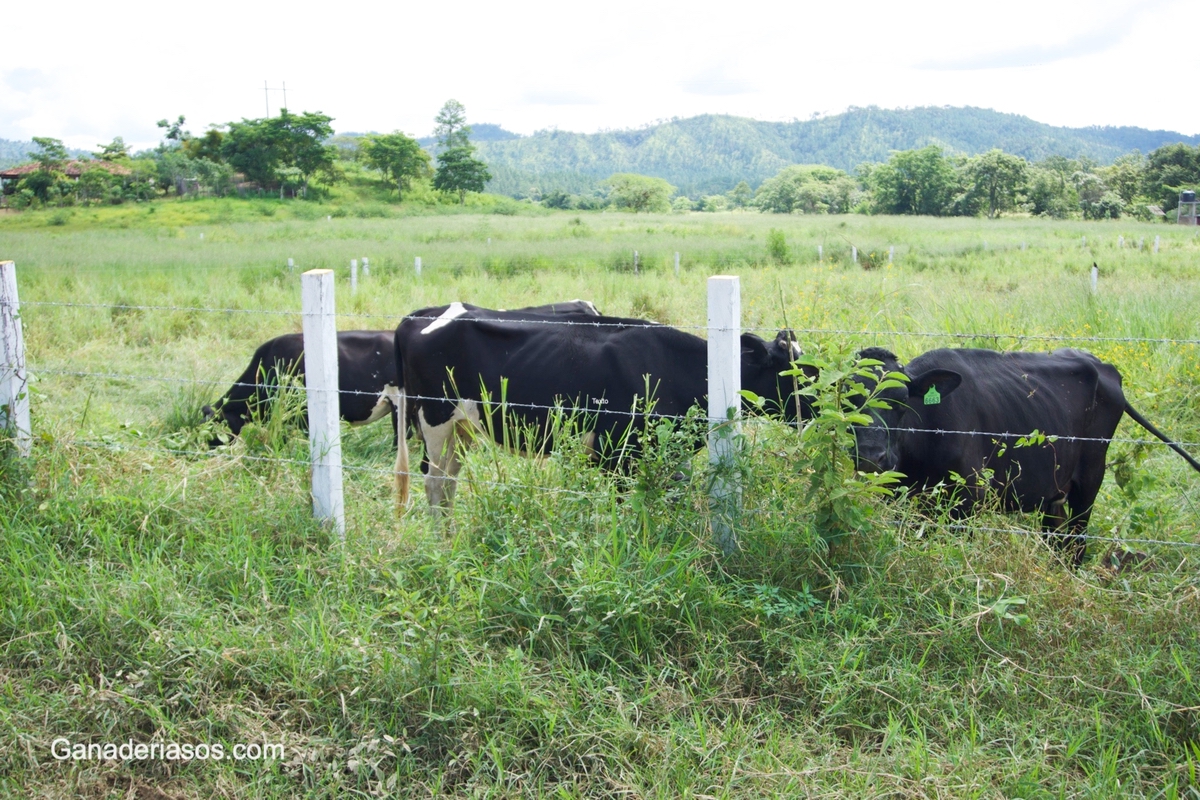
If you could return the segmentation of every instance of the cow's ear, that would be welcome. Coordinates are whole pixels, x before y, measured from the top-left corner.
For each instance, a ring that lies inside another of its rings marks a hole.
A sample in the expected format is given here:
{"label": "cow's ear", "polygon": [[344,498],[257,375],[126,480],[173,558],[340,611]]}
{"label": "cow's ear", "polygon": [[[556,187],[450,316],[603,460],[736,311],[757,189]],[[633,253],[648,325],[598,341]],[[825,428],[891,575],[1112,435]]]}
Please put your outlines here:
{"label": "cow's ear", "polygon": [[962,383],[962,377],[960,373],[950,370],[935,368],[910,377],[909,386],[909,397],[919,403],[923,397],[927,404],[935,404],[955,390]]}
{"label": "cow's ear", "polygon": [[741,358],[744,363],[757,364],[766,363],[769,356],[767,344],[762,338],[752,334],[745,333],[741,335],[740,343],[741,347]]}
{"label": "cow's ear", "polygon": [[783,355],[784,359],[790,363],[800,357],[803,353],[792,330],[788,329],[783,329],[776,336],[773,345]]}

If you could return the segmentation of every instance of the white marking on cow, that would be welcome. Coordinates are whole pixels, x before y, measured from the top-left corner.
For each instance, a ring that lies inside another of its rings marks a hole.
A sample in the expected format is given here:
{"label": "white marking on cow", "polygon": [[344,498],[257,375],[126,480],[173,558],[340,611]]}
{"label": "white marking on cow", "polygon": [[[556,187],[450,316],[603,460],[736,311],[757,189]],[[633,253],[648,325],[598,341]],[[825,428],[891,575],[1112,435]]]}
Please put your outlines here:
{"label": "white marking on cow", "polygon": [[356,426],[370,424],[392,414],[399,406],[400,388],[387,383],[380,394],[367,419],[351,423]]}
{"label": "white marking on cow", "polygon": [[422,335],[429,334],[447,325],[455,319],[467,313],[467,310],[461,302],[455,301],[450,304],[448,309],[429,325],[422,330]]}
{"label": "white marking on cow", "polygon": [[576,303],[581,303],[591,310],[594,315],[599,316],[600,314],[598,310],[592,301],[585,301],[578,298],[569,302]]}
{"label": "white marking on cow", "polygon": [[426,446],[426,451],[429,467],[424,482],[428,503],[435,513],[452,507],[457,482],[457,475],[461,469],[460,453],[470,445],[476,433],[483,430],[477,401],[460,400],[449,420],[439,425],[431,425],[426,421],[423,408],[418,411],[419,427]]}

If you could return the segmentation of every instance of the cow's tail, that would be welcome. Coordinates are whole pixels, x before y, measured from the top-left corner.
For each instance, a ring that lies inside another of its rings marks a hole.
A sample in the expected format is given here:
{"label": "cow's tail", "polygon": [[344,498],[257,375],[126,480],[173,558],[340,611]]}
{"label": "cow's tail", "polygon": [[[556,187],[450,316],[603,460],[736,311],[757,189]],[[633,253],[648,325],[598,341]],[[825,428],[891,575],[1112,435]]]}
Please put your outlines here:
{"label": "cow's tail", "polygon": [[1188,453],[1179,445],[1171,440],[1138,412],[1126,401],[1124,412],[1144,428],[1166,444],[1185,459],[1194,469],[1200,472],[1200,463]]}
{"label": "cow's tail", "polygon": [[398,515],[402,515],[407,505],[409,497],[410,471],[407,435],[407,408],[406,393],[402,385],[398,393],[397,422],[397,456],[395,464],[396,508]]}
{"label": "cow's tail", "polygon": [[394,339],[394,356],[396,361],[397,381],[396,403],[397,423],[396,431],[397,455],[394,470],[396,511],[398,516],[402,516],[407,506],[409,498],[410,475],[409,452],[408,454],[407,395],[405,386],[404,361],[400,345],[400,328],[398,325]]}

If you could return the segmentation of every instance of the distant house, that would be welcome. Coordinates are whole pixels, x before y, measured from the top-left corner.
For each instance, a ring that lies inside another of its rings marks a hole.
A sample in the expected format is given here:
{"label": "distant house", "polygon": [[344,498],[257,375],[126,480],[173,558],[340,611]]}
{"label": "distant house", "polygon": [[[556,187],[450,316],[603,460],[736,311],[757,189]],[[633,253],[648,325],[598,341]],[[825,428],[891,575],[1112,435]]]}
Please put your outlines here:
{"label": "distant house", "polygon": [[[103,169],[114,175],[131,175],[131,170],[127,167],[110,162],[98,161],[72,160],[64,164],[60,171],[70,179],[78,180],[85,171],[95,168]],[[0,187],[6,195],[12,191],[18,181],[41,168],[39,163],[32,163],[6,169],[0,172]]]}

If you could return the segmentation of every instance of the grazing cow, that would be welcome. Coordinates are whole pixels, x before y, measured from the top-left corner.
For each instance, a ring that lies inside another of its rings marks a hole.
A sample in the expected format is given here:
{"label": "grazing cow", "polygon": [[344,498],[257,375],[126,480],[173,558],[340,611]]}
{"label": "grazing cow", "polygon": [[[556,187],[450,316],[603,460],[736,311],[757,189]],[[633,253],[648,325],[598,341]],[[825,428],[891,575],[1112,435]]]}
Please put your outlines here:
{"label": "grazing cow", "polygon": [[[395,401],[398,389],[392,330],[380,331],[347,331],[338,333],[338,361],[340,414],[342,418],[355,425],[368,424],[391,415],[394,433],[397,421]],[[292,374],[304,381],[303,334],[293,333],[271,339],[258,347],[248,367],[224,396],[213,406],[205,406],[202,411],[207,419],[219,413],[234,435],[238,435],[257,407],[269,402],[277,389],[281,374]],[[599,315],[591,301],[575,300],[521,309],[526,312],[545,315],[566,314]],[[211,442],[212,447],[222,443],[218,439]]]}
{"label": "grazing cow", "polygon": [[[522,443],[528,451],[545,452],[553,447],[548,428],[550,406],[581,412],[586,427],[585,442],[596,461],[611,469],[637,449],[635,432],[642,427],[648,390],[654,401],[653,415],[683,415],[707,395],[707,343],[700,337],[642,320],[607,317],[564,317],[558,320],[533,320],[519,312],[478,313],[461,306],[417,311],[403,320],[395,332],[396,369],[402,380],[400,427],[405,430],[406,414],[413,413],[426,450],[422,463],[427,498],[434,511],[452,504],[460,464],[459,451],[476,432],[490,431],[497,441],[504,441],[506,424],[534,430],[536,439]],[[782,331],[772,343],[750,334],[742,335],[742,386],[773,402],[768,411],[795,419],[797,406],[781,399],[793,396],[794,380],[779,375],[801,354],[790,331]],[[398,512],[407,504],[410,478],[407,445],[402,441],[397,452],[396,479]],[[502,420],[498,406],[503,398],[506,411]]]}
{"label": "grazing cow", "polygon": [[[394,427],[396,419],[394,411],[384,401],[386,385],[397,383],[390,331],[343,331],[338,333],[338,363],[340,415],[353,424],[367,424],[391,413]],[[271,400],[277,390],[281,375],[293,374],[302,382],[304,377],[303,336],[300,332],[274,337],[257,348],[248,367],[215,406],[204,406],[203,413],[207,419],[218,413],[234,435],[239,435],[245,424]],[[219,439],[210,444],[220,445]]]}
{"label": "grazing cow", "polygon": [[[1146,420],[1124,398],[1118,369],[1081,350],[1061,349],[1050,353],[1002,352],[980,349],[939,349],[921,355],[902,368],[891,351],[870,347],[859,355],[884,362],[880,370],[902,372],[908,377],[908,385],[881,392],[888,408],[871,410],[873,424],[856,429],[857,459],[859,469],[903,472],[906,485],[922,490],[950,480],[953,472],[967,480],[967,493],[954,512],[968,514],[991,484],[1007,509],[1042,513],[1045,531],[1067,531],[1051,540],[1078,565],[1084,556],[1084,534],[1105,473],[1106,450],[1124,413],[1182,455],[1198,471],[1200,464]],[[1036,431],[1048,437],[1044,443],[1017,443]]]}

